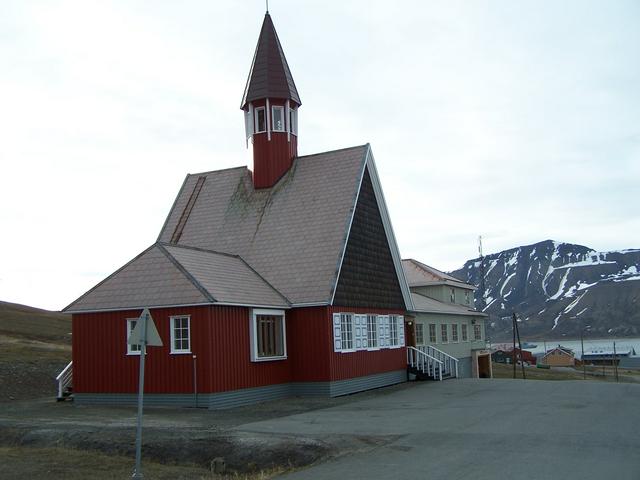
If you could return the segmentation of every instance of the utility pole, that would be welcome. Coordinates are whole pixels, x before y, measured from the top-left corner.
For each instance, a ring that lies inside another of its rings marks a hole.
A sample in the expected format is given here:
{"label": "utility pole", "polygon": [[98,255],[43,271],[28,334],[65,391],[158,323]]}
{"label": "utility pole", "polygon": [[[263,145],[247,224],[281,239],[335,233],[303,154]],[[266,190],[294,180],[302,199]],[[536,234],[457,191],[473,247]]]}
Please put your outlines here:
{"label": "utility pole", "polygon": [[522,374],[523,379],[526,379],[525,371],[524,366],[524,362],[522,356],[522,344],[519,333],[519,328],[517,322],[517,317],[514,311],[513,316],[513,318],[519,347],[521,364]]}
{"label": "utility pole", "polygon": [[613,345],[613,357],[614,367],[616,382],[618,382],[619,381],[617,363],[616,356],[616,344],[614,340]]}
{"label": "utility pole", "polygon": [[581,350],[582,348],[581,360],[583,368],[583,379],[586,380],[586,369],[584,355],[584,329],[581,329]]}
{"label": "utility pole", "polygon": [[480,268],[480,288],[481,294],[480,311],[484,312],[486,306],[485,299],[485,272],[483,252],[482,243],[482,236],[479,236],[479,246]]}
{"label": "utility pole", "polygon": [[516,377],[517,364],[516,357],[516,318],[515,311],[512,316],[512,320],[513,340],[512,356],[513,370],[513,379],[517,378]]}

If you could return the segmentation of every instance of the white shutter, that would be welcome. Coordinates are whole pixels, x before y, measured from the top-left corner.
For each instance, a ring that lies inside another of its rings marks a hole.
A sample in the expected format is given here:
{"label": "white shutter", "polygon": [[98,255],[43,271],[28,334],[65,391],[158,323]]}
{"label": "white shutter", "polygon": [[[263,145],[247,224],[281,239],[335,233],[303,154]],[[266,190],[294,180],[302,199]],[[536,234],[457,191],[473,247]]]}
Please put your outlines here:
{"label": "white shutter", "polygon": [[404,318],[403,316],[399,316],[397,317],[398,321],[398,334],[399,346],[402,346],[401,347],[405,345],[405,333]]}
{"label": "white shutter", "polygon": [[335,352],[339,352],[342,350],[341,341],[341,323],[340,318],[341,318],[339,313],[335,313],[333,316],[333,327],[334,349]]}

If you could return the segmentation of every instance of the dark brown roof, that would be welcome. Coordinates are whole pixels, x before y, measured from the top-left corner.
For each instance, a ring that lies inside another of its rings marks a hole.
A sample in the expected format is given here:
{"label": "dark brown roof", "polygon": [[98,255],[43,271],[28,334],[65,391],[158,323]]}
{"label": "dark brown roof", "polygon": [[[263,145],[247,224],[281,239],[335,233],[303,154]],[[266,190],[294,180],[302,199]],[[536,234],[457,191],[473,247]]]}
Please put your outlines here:
{"label": "dark brown roof", "polygon": [[269,13],[267,11],[261,30],[241,104],[241,109],[245,108],[248,103],[255,100],[269,98],[289,99],[300,105],[301,103],[294,81]]}

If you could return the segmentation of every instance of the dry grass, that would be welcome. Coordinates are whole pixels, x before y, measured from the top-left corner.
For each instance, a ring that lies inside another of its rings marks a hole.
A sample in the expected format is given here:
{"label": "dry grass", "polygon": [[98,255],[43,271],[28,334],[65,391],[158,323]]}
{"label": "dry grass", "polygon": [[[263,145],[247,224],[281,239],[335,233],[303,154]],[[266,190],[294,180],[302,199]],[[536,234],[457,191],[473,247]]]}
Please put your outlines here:
{"label": "dry grass", "polygon": [[57,343],[70,343],[71,321],[71,315],[58,312],[49,311],[12,303],[4,302],[0,302],[0,334],[12,337],[18,337]]}
{"label": "dry grass", "polygon": [[[533,367],[525,367],[526,380],[584,380],[584,375],[581,367],[573,368],[567,367],[544,369]],[[586,379],[598,381],[615,381],[615,375],[613,367],[605,367],[604,376],[602,367],[586,367]],[[509,365],[495,362],[492,365],[494,378],[513,378],[513,365]],[[628,370],[618,369],[619,381],[624,382],[628,381],[633,383],[635,378],[640,378],[640,372],[632,370]],[[516,372],[516,378],[522,379],[522,368],[518,364]]]}
{"label": "dry grass", "polygon": [[[120,456],[111,456],[95,452],[55,448],[0,447],[0,478],[7,480],[21,480],[25,478],[38,479],[54,479],[77,480],[89,478],[93,480],[105,480],[130,478],[133,472],[134,459]],[[145,479],[150,480],[267,480],[284,471],[276,470],[246,475],[216,475],[204,468],[194,465],[166,465],[142,460],[142,468]]]}

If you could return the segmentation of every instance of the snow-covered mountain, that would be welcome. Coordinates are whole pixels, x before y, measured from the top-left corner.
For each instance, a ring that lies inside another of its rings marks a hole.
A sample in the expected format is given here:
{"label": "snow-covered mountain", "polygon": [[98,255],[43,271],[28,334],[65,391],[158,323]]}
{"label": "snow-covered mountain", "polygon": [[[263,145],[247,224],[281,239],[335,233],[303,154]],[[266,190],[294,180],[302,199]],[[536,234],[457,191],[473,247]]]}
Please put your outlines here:
{"label": "snow-covered mountain", "polygon": [[[521,334],[530,338],[534,337],[559,338],[565,336],[577,338],[583,328],[586,336],[640,336],[640,249],[635,249],[607,252],[597,252],[587,247],[548,240],[536,244],[514,248],[484,257],[485,282],[484,311],[490,315],[488,333],[494,339],[502,339],[511,335],[511,314],[515,311],[521,320],[520,326]],[[480,287],[481,263],[478,258],[466,262],[464,266],[450,274]],[[476,308],[482,308],[481,288],[476,291]]]}

